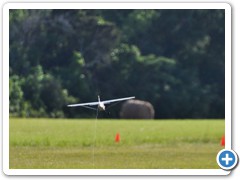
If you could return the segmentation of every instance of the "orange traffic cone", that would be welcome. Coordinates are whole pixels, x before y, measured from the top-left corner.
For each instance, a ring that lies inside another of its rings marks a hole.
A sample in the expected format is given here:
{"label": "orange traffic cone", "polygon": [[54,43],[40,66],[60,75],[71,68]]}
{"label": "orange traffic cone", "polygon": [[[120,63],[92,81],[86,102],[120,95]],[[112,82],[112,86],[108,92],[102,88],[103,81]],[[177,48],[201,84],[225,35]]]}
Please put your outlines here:
{"label": "orange traffic cone", "polygon": [[118,132],[115,137],[115,142],[120,142],[120,134]]}
{"label": "orange traffic cone", "polygon": [[221,141],[221,146],[225,146],[225,135],[223,135]]}

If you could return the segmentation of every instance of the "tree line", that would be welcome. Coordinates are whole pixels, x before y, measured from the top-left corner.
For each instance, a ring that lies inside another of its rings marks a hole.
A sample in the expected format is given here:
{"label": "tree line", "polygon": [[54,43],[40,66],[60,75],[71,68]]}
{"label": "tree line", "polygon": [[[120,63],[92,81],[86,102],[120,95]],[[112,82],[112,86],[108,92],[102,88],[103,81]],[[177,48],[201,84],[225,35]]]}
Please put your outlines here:
{"label": "tree line", "polygon": [[[10,10],[9,18],[9,53],[10,57],[9,62],[10,70],[9,75],[10,115],[25,117],[89,117],[89,112],[78,108],[70,109],[66,107],[66,104],[95,101],[98,94],[104,99],[118,98],[128,96],[134,96],[138,99],[149,101],[154,106],[156,118],[225,118],[225,11],[220,9],[203,10],[169,10],[156,10],[152,9],[144,10],[105,10],[101,9],[91,10],[23,10]],[[113,108],[111,118],[117,118],[119,110]]]}

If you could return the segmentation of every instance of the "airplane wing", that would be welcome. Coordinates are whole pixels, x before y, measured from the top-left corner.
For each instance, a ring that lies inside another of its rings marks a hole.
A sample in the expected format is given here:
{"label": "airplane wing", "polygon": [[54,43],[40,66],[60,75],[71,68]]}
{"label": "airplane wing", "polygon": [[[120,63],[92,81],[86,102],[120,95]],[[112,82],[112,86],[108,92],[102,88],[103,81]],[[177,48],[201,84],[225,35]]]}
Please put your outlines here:
{"label": "airplane wing", "polygon": [[91,102],[87,103],[73,104],[68,105],[66,106],[71,107],[84,106],[92,106],[97,105],[100,103],[98,102]]}
{"label": "airplane wing", "polygon": [[113,102],[123,101],[126,100],[133,99],[136,97],[126,97],[126,98],[112,99],[113,100],[100,101],[104,104],[109,104]]}

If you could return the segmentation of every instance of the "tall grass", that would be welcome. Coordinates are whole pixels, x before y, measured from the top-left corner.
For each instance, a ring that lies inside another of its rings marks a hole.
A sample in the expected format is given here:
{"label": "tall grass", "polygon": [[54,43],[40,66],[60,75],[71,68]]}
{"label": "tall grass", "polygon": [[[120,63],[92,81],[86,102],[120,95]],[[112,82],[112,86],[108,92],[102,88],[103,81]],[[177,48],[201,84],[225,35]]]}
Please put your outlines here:
{"label": "tall grass", "polygon": [[[10,167],[15,168],[217,168],[215,159],[217,152],[221,149],[220,140],[224,132],[224,120],[127,120],[106,120],[84,119],[80,120],[58,119],[26,119],[10,118]],[[120,143],[114,142],[116,133],[120,133]],[[94,167],[92,166],[93,162],[93,146],[95,149],[95,158]]]}
{"label": "tall grass", "polygon": [[[218,120],[193,120],[195,121],[187,120],[143,120],[99,120],[95,122],[95,120],[70,120],[30,119],[12,119],[10,122],[10,145],[13,146],[84,146],[91,146],[93,143],[94,136],[96,136],[96,145],[100,146],[109,145],[115,145],[114,138],[117,132],[119,132],[121,137],[121,145],[137,145],[145,143],[156,144],[161,143],[165,144],[190,142],[203,142],[201,143],[209,142],[218,143],[224,132],[224,121]],[[96,123],[96,127],[94,123]]]}

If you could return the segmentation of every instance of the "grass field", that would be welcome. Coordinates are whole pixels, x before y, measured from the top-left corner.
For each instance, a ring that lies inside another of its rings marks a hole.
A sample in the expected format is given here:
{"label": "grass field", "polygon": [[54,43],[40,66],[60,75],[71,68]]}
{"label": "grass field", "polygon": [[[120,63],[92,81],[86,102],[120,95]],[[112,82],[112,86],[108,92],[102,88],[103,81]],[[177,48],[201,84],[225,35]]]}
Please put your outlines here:
{"label": "grass field", "polygon": [[[94,120],[46,119],[26,119],[10,118],[10,168],[13,169],[40,169],[84,169],[89,168],[106,169],[170,169],[214,169],[219,168],[216,162],[216,155],[223,147],[219,146],[221,138],[224,133],[224,120]],[[120,142],[115,143],[115,134],[120,132]]]}

